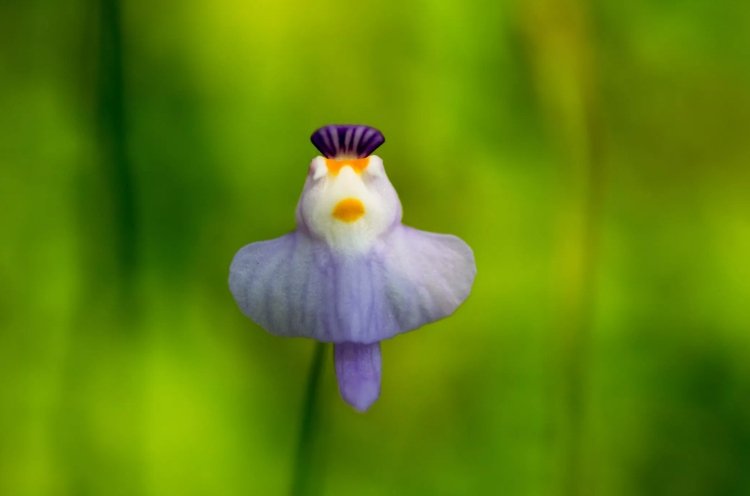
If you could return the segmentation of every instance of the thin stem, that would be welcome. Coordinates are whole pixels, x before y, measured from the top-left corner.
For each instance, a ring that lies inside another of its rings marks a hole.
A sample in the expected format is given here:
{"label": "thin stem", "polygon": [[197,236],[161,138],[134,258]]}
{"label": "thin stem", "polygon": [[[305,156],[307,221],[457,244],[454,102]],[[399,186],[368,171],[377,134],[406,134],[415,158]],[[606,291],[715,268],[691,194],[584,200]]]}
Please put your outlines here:
{"label": "thin stem", "polygon": [[293,481],[291,491],[292,496],[312,495],[317,492],[310,482],[312,470],[313,435],[317,424],[317,400],[323,361],[326,345],[318,341],[315,346],[313,357],[309,372],[303,409],[302,414],[293,475]]}
{"label": "thin stem", "polygon": [[98,97],[98,124],[100,131],[99,139],[103,171],[108,182],[109,194],[113,202],[112,206],[114,231],[113,250],[119,279],[126,296],[130,296],[132,289],[132,281],[136,266],[137,231],[136,218],[135,182],[132,164],[128,153],[127,106],[125,91],[126,78],[125,57],[123,42],[121,11],[121,4],[119,0],[97,0],[100,11]]}

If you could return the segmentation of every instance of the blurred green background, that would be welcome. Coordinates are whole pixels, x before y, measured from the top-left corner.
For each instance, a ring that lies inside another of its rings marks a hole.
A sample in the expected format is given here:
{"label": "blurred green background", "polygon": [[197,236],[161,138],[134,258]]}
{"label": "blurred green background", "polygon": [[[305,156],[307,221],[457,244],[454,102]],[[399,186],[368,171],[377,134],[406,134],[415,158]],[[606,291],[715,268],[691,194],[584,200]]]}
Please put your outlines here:
{"label": "blurred green background", "polygon": [[272,337],[241,316],[227,289],[228,264],[237,249],[250,242],[275,237],[293,228],[293,211],[314,149],[307,140],[314,129],[327,123],[365,123],[382,129],[388,141],[379,151],[404,204],[405,222],[418,228],[461,235],[474,249],[479,272],[472,296],[453,317],[384,343],[383,395],[368,414],[358,415],[339,398],[327,349],[309,460],[309,492],[330,495],[424,494],[593,495],[747,495],[750,487],[750,7],[740,1],[361,1],[215,1],[13,0],[0,2],[0,495],[272,495],[289,493],[313,342]]}

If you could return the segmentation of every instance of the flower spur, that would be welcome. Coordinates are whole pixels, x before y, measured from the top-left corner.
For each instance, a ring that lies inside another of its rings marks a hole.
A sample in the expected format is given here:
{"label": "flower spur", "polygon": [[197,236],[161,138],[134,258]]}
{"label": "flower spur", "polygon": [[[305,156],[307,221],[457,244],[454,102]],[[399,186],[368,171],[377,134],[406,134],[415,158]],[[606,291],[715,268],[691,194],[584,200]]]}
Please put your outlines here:
{"label": "flower spur", "polygon": [[279,238],[249,244],[238,251],[231,264],[229,282],[230,289],[242,312],[259,325],[274,335],[309,338],[334,343],[334,361],[340,392],[345,401],[360,411],[366,411],[379,396],[381,377],[380,341],[450,315],[468,297],[476,271],[472,249],[458,237],[421,231],[401,224],[402,208],[397,194],[386,175],[381,158],[371,153],[386,140],[378,130],[365,126],[331,126],[318,129],[310,139],[323,155],[312,160],[296,212],[296,230]]}

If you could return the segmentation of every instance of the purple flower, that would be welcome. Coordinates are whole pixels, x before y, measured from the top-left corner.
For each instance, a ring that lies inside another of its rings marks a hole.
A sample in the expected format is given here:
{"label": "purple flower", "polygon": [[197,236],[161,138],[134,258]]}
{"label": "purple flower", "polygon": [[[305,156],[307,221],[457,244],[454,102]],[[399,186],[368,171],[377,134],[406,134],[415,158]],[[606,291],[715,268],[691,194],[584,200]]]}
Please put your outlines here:
{"label": "purple flower", "polygon": [[397,194],[386,175],[381,158],[370,154],[385,141],[380,131],[366,126],[327,126],[316,131],[310,139],[325,156],[313,158],[296,211],[297,230],[278,238],[246,245],[236,254],[230,268],[229,286],[242,312],[271,333],[282,336],[303,337],[334,343],[335,368],[342,397],[359,411],[366,411],[379,396],[381,375],[380,341],[450,315],[468,297],[476,271],[473,253],[467,244],[457,237],[420,231],[401,224],[402,208]]}

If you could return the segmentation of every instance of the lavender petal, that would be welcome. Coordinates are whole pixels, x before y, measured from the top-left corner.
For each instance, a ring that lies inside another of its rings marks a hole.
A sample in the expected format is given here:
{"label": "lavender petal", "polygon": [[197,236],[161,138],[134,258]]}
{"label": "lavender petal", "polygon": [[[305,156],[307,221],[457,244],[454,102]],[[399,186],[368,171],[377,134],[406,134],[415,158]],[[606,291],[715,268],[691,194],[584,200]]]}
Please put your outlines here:
{"label": "lavender petal", "polygon": [[231,263],[229,282],[230,290],[243,313],[271,333],[284,336],[298,336],[317,337],[321,327],[319,310],[324,304],[324,298],[320,288],[326,286],[326,269],[328,255],[321,245],[298,231],[278,238],[250,244],[239,250]]}
{"label": "lavender petal", "polygon": [[376,401],[380,394],[381,374],[381,356],[380,343],[364,344],[346,342],[334,344],[334,355],[335,369],[340,393],[343,399],[357,410],[364,412]]}
{"label": "lavender petal", "polygon": [[402,332],[417,328],[425,324],[445,317],[453,313],[468,296],[471,290],[476,273],[476,268],[473,253],[470,247],[458,237],[422,231],[404,226],[399,226],[388,239],[384,262],[386,270],[386,288],[393,316]]}
{"label": "lavender petal", "polygon": [[236,254],[230,269],[230,289],[243,313],[271,333],[284,336],[301,336],[329,342],[375,343],[413,329],[451,314],[469,294],[476,270],[471,249],[462,241],[454,236],[429,233],[402,226],[398,226],[370,252],[361,255],[343,254],[333,251],[324,243],[298,231],[276,239],[247,245]]}
{"label": "lavender petal", "polygon": [[382,262],[371,256],[346,256],[331,250],[325,243],[298,230],[279,238],[247,245],[238,252],[231,264],[229,282],[230,289],[241,310],[256,323],[273,334],[292,337],[307,337],[328,342],[378,342],[383,335],[392,336],[400,330],[391,314],[385,293],[385,277]]}

